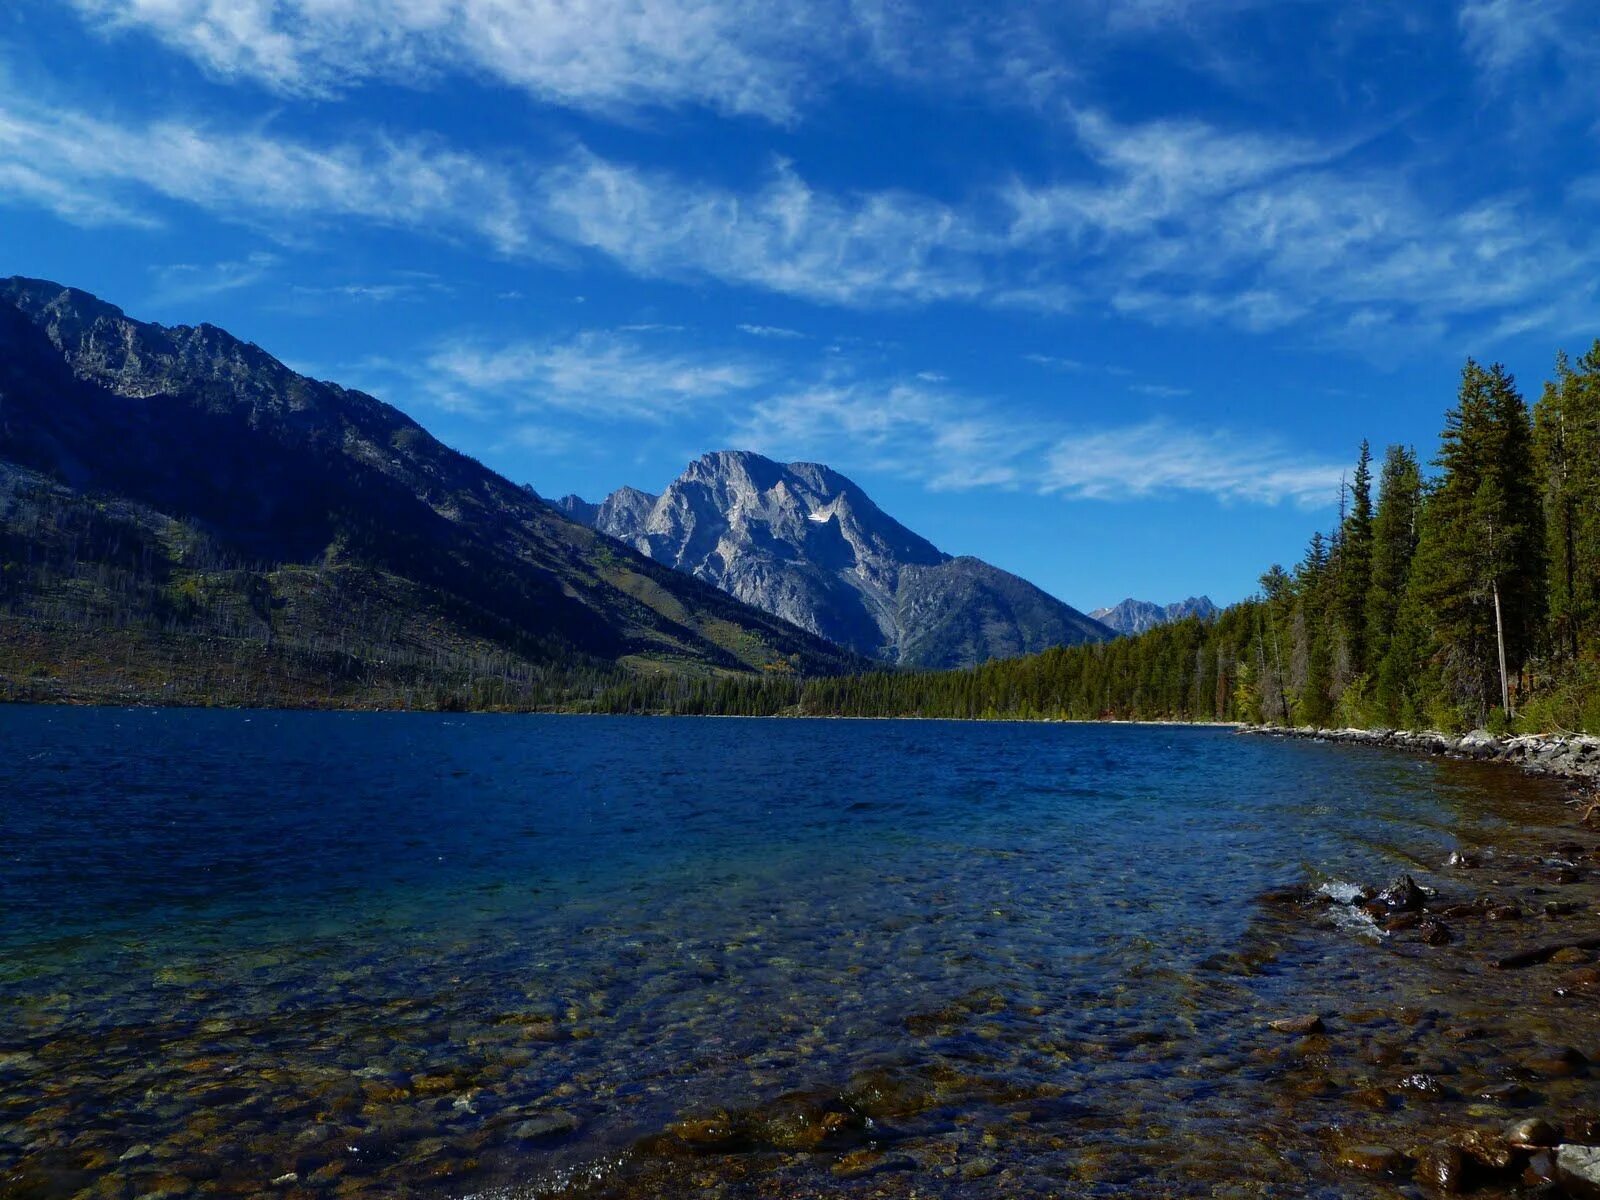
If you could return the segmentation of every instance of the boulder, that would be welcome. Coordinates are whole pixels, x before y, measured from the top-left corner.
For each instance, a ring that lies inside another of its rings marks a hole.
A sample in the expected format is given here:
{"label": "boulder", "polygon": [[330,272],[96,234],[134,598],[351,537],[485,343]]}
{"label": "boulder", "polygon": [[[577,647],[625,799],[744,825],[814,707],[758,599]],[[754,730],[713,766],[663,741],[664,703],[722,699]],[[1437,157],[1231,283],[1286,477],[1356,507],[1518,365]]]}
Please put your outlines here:
{"label": "boulder", "polygon": [[1556,1147],[1555,1162],[1555,1173],[1558,1182],[1568,1196],[1590,1200],[1600,1200],[1600,1147],[1584,1145],[1564,1144]]}

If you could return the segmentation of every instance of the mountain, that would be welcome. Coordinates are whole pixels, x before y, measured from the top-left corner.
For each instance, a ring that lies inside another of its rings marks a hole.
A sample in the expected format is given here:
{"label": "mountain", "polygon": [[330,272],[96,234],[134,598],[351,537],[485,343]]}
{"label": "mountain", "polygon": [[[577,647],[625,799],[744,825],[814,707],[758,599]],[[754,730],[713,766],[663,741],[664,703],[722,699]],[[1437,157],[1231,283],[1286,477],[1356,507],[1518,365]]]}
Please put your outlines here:
{"label": "mountain", "polygon": [[[587,503],[574,494],[569,494],[553,502],[553,506],[573,520],[592,528],[599,514],[600,505]],[[537,495],[530,485],[526,485],[530,493]]]}
{"label": "mountain", "polygon": [[48,661],[0,658],[0,674],[23,667],[68,678],[67,644],[99,662],[98,639],[125,640],[129,670],[150,666],[138,657],[159,642],[189,687],[198,656],[248,671],[295,673],[312,699],[324,657],[338,654],[342,680],[388,680],[402,662],[407,687],[424,688],[433,673],[452,680],[549,680],[552,672],[674,668],[735,674],[764,669],[827,674],[862,663],[818,637],[616,544],[436,439],[396,409],[362,393],[300,376],[262,350],[210,325],[168,327],[140,322],[87,293],[36,279],[0,280],[0,608],[8,656],[24,640]]}
{"label": "mountain", "polygon": [[919,668],[958,667],[1111,636],[1109,630],[1024,580],[974,558],[949,556],[887,515],[851,480],[819,463],[778,463],[755,453],[727,451],[703,455],[658,496],[624,487],[597,506],[569,496],[561,505],[577,520],[592,512],[593,527],[662,562],[715,585],[742,600],[864,655]]}
{"label": "mountain", "polygon": [[1114,606],[1095,610],[1089,615],[1122,636],[1133,635],[1189,617],[1211,618],[1219,611],[1210,598],[1201,596],[1163,606],[1150,602],[1128,598]]}

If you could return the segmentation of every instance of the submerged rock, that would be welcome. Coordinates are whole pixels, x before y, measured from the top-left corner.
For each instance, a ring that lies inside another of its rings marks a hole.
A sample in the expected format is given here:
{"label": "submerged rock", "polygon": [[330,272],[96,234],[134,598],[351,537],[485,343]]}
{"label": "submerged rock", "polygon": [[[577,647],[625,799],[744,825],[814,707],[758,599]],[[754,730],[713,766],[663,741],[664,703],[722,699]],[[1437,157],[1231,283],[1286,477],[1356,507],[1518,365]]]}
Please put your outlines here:
{"label": "submerged rock", "polygon": [[1337,1162],[1342,1166],[1367,1173],[1394,1176],[1406,1174],[1410,1164],[1406,1156],[1392,1147],[1373,1144],[1347,1146],[1338,1153]]}
{"label": "submerged rock", "polygon": [[539,1141],[566,1135],[574,1132],[580,1128],[581,1122],[577,1116],[563,1110],[552,1110],[534,1115],[529,1119],[524,1120],[512,1129],[512,1136],[522,1141]]}
{"label": "submerged rock", "polygon": [[1417,927],[1421,940],[1426,944],[1432,946],[1446,945],[1454,941],[1454,935],[1448,925],[1441,921],[1430,919],[1423,919]]}
{"label": "submerged rock", "polygon": [[1268,1027],[1278,1032],[1296,1035],[1307,1035],[1325,1032],[1325,1023],[1319,1014],[1306,1014],[1298,1016],[1277,1019],[1268,1022]]}
{"label": "submerged rock", "polygon": [[1505,1136],[1507,1143],[1514,1147],[1525,1148],[1550,1147],[1557,1145],[1561,1139],[1560,1131],[1550,1122],[1541,1118],[1531,1118],[1515,1123],[1507,1128]]}
{"label": "submerged rock", "polygon": [[1390,911],[1403,912],[1415,911],[1421,909],[1428,899],[1428,894],[1408,873],[1401,876],[1378,894],[1377,901]]}
{"label": "submerged rock", "polygon": [[917,1162],[905,1154],[887,1154],[873,1149],[863,1149],[844,1154],[832,1168],[832,1173],[840,1179],[855,1179],[886,1172],[916,1170]]}
{"label": "submerged rock", "polygon": [[1600,1200],[1600,1147],[1583,1145],[1564,1144],[1556,1147],[1555,1156],[1555,1172],[1557,1181],[1569,1196],[1586,1200]]}
{"label": "submerged rock", "polygon": [[1427,1148],[1419,1155],[1415,1178],[1418,1182],[1445,1194],[1461,1194],[1469,1189],[1471,1178],[1471,1164],[1466,1154],[1458,1146],[1442,1143]]}

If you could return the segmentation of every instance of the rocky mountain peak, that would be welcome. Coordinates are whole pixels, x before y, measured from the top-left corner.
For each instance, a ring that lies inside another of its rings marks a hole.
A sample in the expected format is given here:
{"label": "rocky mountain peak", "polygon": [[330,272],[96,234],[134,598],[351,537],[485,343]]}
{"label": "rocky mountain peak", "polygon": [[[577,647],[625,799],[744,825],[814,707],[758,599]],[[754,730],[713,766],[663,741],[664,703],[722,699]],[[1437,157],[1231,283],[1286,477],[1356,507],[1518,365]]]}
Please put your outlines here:
{"label": "rocky mountain peak", "polygon": [[[781,463],[752,451],[722,450],[700,456],[658,496],[631,488],[619,489],[597,507],[593,526],[656,559],[711,582],[743,600],[852,649],[891,661],[930,666],[960,665],[1109,635],[1103,627],[1021,580],[975,559],[954,559],[886,514],[854,481],[821,463]],[[580,520],[589,507],[580,500],[563,510]]]}
{"label": "rocky mountain peak", "polygon": [[1163,605],[1130,597],[1113,606],[1095,610],[1089,615],[1121,636],[1131,636],[1190,617],[1208,619],[1219,611],[1209,597],[1201,596]]}

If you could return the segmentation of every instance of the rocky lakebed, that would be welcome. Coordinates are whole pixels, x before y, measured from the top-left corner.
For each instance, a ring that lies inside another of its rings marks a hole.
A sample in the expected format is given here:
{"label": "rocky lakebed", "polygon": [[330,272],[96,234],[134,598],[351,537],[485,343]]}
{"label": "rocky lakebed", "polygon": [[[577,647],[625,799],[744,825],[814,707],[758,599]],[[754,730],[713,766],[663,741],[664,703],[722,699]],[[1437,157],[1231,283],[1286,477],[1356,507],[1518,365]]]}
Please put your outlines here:
{"label": "rocky lakebed", "polygon": [[[151,755],[98,784],[91,768],[105,716],[73,711],[34,728],[29,774],[0,781],[39,801],[0,816],[6,846],[31,849],[0,882],[0,1198],[102,1200],[623,1197],[1600,1196],[1600,839],[1573,784],[1476,760],[1210,730],[769,722],[754,757],[746,723],[344,719],[331,735],[319,715],[136,714]],[[307,792],[228,784],[258,760],[265,779],[298,772]],[[842,796],[836,782],[852,769],[870,779]],[[759,780],[716,794],[733,769]]]}

